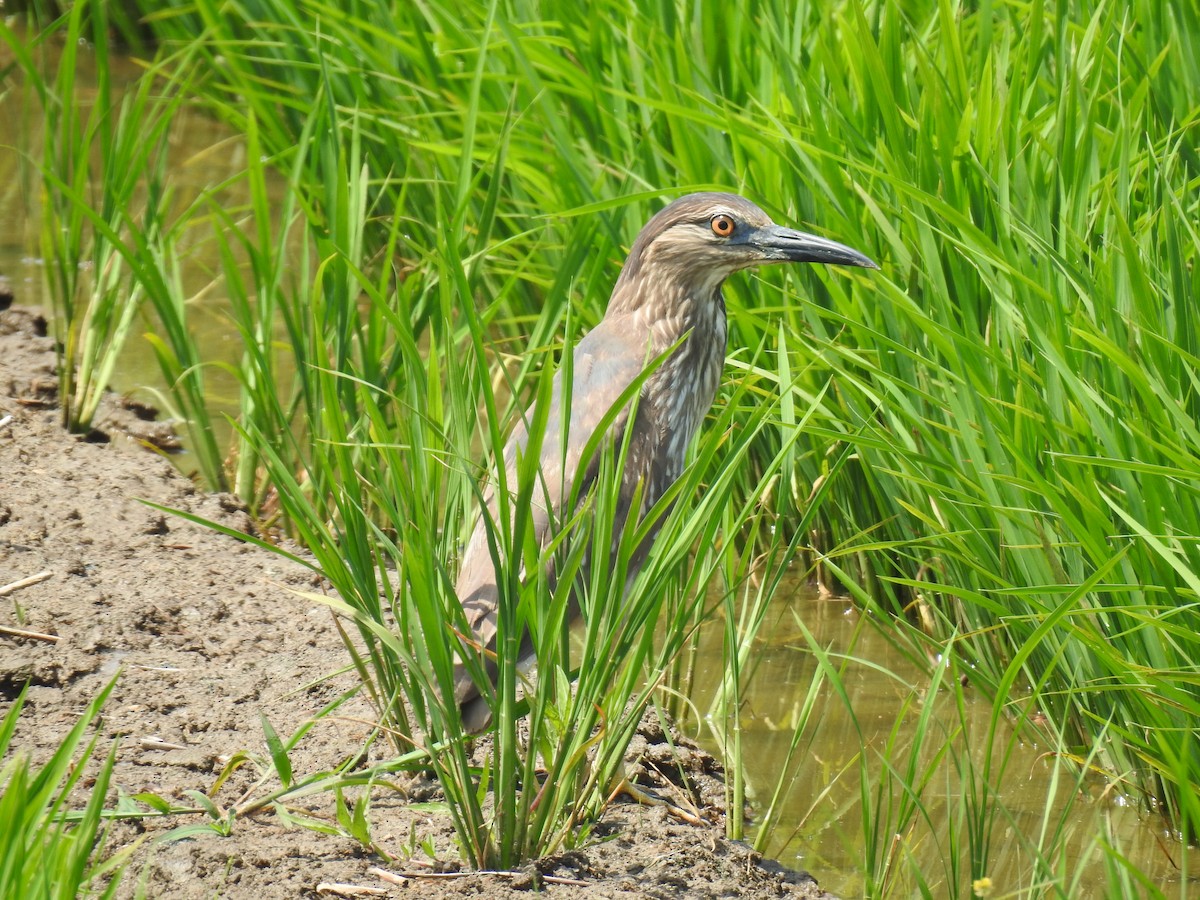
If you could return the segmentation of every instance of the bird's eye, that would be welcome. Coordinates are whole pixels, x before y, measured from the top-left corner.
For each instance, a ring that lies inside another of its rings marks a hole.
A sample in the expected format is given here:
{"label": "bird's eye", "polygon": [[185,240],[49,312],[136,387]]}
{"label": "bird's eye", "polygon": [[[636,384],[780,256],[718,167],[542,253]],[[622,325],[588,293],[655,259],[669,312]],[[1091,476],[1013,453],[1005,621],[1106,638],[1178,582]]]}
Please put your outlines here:
{"label": "bird's eye", "polygon": [[720,214],[713,217],[710,221],[710,225],[713,232],[716,236],[724,238],[730,237],[734,233],[736,226],[734,219],[728,215]]}

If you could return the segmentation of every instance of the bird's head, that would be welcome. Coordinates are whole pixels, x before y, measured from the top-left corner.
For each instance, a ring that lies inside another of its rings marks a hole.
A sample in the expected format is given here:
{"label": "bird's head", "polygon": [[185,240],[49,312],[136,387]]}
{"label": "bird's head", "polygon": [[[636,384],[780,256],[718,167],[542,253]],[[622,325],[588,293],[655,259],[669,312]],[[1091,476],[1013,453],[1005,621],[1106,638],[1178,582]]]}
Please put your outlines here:
{"label": "bird's head", "polygon": [[871,259],[851,248],[831,240],[775,224],[758,206],[742,197],[726,193],[695,193],[675,200],[652,217],[636,239],[613,293],[616,301],[624,286],[643,280],[653,285],[680,287],[700,294],[715,293],[728,275],[749,267],[784,262],[805,262],[879,268]]}

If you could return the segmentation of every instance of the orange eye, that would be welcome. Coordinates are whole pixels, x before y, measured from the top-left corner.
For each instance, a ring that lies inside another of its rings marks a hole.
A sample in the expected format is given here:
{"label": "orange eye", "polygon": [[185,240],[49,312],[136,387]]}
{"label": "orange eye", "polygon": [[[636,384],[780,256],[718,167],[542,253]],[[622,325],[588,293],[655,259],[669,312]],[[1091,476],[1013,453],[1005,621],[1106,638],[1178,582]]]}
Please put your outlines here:
{"label": "orange eye", "polygon": [[713,217],[710,222],[711,229],[716,236],[724,238],[730,237],[734,233],[736,226],[734,219],[728,215],[720,214]]}

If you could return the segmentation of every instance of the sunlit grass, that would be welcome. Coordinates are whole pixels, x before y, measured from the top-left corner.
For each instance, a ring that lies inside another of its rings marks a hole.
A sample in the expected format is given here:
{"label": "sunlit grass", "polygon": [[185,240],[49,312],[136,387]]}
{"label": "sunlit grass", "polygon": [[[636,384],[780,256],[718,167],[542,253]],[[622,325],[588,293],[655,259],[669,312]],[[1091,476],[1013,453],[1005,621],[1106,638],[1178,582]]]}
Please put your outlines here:
{"label": "sunlit grass", "polygon": [[[108,57],[109,24],[105,4],[76,4],[71,12],[41,32],[17,31],[0,22],[0,39],[12,54],[8,75],[19,73],[27,109],[43,117],[41,158],[29,160],[39,171],[41,244],[54,312],[63,424],[74,431],[88,432],[126,343],[138,323],[142,305],[159,275],[156,265],[145,258],[144,249],[166,230],[171,201],[165,171],[169,127],[183,98],[170,84],[148,75],[119,96],[113,87]],[[76,83],[81,54],[94,53],[95,87],[84,92]]]}
{"label": "sunlit grass", "polygon": [[[509,420],[488,377],[493,354],[481,319],[468,301],[482,291],[460,251],[464,225],[448,228],[434,259],[438,278],[392,285],[386,275],[374,284],[362,266],[360,236],[370,213],[357,143],[335,128],[314,128],[306,152],[342,169],[340,197],[330,206],[313,243],[327,243],[318,279],[304,302],[310,331],[298,335],[309,360],[300,370],[303,432],[313,441],[301,455],[300,478],[290,451],[250,421],[243,425],[243,440],[262,462],[288,522],[336,593],[310,598],[329,605],[348,621],[347,647],[376,707],[382,731],[402,754],[416,748],[443,788],[464,857],[476,867],[507,867],[586,840],[623,770],[625,748],[695,621],[717,571],[716,557],[702,557],[689,566],[694,548],[718,545],[720,533],[736,534],[753,515],[761,492],[742,498],[731,512],[739,464],[761,429],[772,426],[778,406],[764,402],[735,432],[733,419],[752,380],[735,390],[683,478],[650,515],[664,521],[653,559],[625,591],[630,561],[647,525],[630,521],[611,565],[580,569],[587,542],[610,546],[624,448],[599,446],[599,486],[568,519],[553,525],[554,536],[545,550],[533,541],[528,497],[540,475],[531,463],[521,467],[516,484],[497,485],[500,507],[488,524],[501,581],[495,685],[474,653],[461,653],[496,712],[489,760],[481,769],[473,757],[454,694],[455,648],[468,629],[452,585],[452,562],[477,510],[481,468],[475,454],[482,422],[485,446],[502,447]],[[446,326],[419,347],[405,310],[435,304]],[[543,413],[528,424],[532,442],[560,439],[543,433],[552,366],[544,366],[531,377]],[[526,630],[536,636],[537,684],[525,684],[516,667],[519,638]],[[574,590],[583,612],[582,650],[569,653],[567,610]],[[267,422],[282,418],[279,408],[267,411]],[[357,314],[360,292],[370,312]],[[556,579],[545,578],[551,559]],[[601,283],[574,288],[604,290]]]}
{"label": "sunlit grass", "polygon": [[[699,451],[692,486],[727,484],[730,504],[718,566],[725,593],[729,678],[719,707],[734,799],[741,795],[737,702],[753,673],[745,666],[775,570],[794,551],[865,608],[897,615],[894,636],[917,660],[951,655],[974,686],[998,699],[996,725],[1042,735],[1068,772],[1099,771],[1186,837],[1200,826],[1197,675],[1200,634],[1200,434],[1196,298],[1200,296],[1200,13],[1186,4],[952,2],[713,5],[558,4],[218,3],[146,8],[166,65],[186,72],[188,94],[245,135],[253,154],[247,215],[215,215],[238,329],[246,342],[240,427],[231,480],[247,498],[278,491],[300,536],[352,556],[340,588],[367,604],[370,584],[409,564],[429,575],[425,607],[453,617],[448,588],[486,457],[563,343],[598,320],[625,246],[666,193],[711,185],[741,190],[779,219],[845,239],[884,263],[883,273],[773,272],[729,285],[730,384],[707,426],[705,442],[731,436],[730,448]],[[156,295],[181,323],[158,334],[177,386],[204,372],[186,327],[188,287]],[[862,776],[878,786],[926,776],[898,759],[864,758]],[[422,553],[378,523],[416,510],[422,497]],[[277,392],[273,337],[284,331],[301,379]],[[203,387],[191,382],[186,415],[205,433]],[[947,847],[956,871],[982,872],[970,848]],[[278,205],[263,190],[268,169],[288,182]],[[873,890],[886,894],[896,869],[873,868]],[[352,489],[351,471],[373,472],[377,453],[391,464]],[[402,451],[441,465],[409,474]],[[308,233],[298,257],[282,235],[290,228]],[[1116,885],[1132,876],[1106,855]],[[396,687],[381,680],[377,697],[385,707]],[[169,270],[173,245],[164,241],[158,265]],[[745,579],[763,570],[766,589]]]}
{"label": "sunlit grass", "polygon": [[113,853],[105,847],[107,831],[103,824],[103,813],[115,762],[116,745],[100,763],[94,782],[89,786],[90,798],[82,810],[72,812],[72,794],[85,774],[85,762],[93,756],[99,734],[84,743],[116,681],[109,683],[89,705],[49,760],[40,765],[32,764],[27,754],[13,742],[28,690],[22,690],[0,723],[0,817],[6,825],[0,831],[0,896],[36,899],[84,896],[114,897],[136,842]]}

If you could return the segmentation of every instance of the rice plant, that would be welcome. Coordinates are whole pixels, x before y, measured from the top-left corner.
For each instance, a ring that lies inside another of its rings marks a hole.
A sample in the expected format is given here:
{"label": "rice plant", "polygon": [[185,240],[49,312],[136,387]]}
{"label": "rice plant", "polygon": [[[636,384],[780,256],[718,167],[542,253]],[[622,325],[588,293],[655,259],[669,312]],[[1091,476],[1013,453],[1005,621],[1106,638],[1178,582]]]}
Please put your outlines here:
{"label": "rice plant", "polygon": [[[168,131],[182,95],[149,75],[119,96],[108,60],[109,27],[105,5],[83,3],[32,36],[0,21],[0,38],[10,50],[26,96],[41,112],[41,238],[58,338],[57,349],[64,425],[74,431],[88,431],[124,346],[135,327],[152,273],[140,269],[133,257],[138,236],[161,232],[171,204],[165,176]],[[92,48],[95,77],[94,91],[78,91],[76,82],[86,49]]]}
{"label": "rice plant", "polygon": [[0,835],[0,896],[28,898],[77,897],[86,891],[88,895],[106,898],[115,896],[130,855],[137,846],[136,842],[111,855],[106,848],[106,829],[101,827],[104,805],[115,761],[115,744],[101,764],[84,809],[76,814],[69,810],[70,795],[86,771],[83,762],[92,757],[100,734],[83,743],[116,681],[111,682],[94,699],[47,762],[38,767],[12,743],[28,690],[23,688],[0,724],[0,816],[6,824]]}
{"label": "rice plant", "polygon": [[[302,538],[358,556],[337,585],[353,608],[386,583],[385,606],[405,607],[394,571],[428,573],[421,609],[447,609],[449,575],[487,449],[536,391],[549,354],[600,316],[615,261],[662,192],[712,186],[740,189],[777,217],[850,239],[884,263],[884,277],[863,280],[766,273],[753,286],[729,285],[731,390],[711,423],[748,442],[734,454],[697,453],[697,483],[726,484],[734,510],[770,489],[771,520],[730,519],[752,537],[721,560],[731,666],[738,663],[768,598],[743,584],[751,562],[779,540],[865,608],[897,616],[895,634],[919,658],[952,652],[976,687],[997,697],[1009,728],[1048,732],[1063,766],[1099,769],[1188,840],[1197,828],[1196,700],[1198,395],[1200,15],[1193,5],[1095,1],[967,4],[950,0],[731,5],[495,1],[486,5],[200,1],[143,8],[168,67],[198,65],[186,79],[190,97],[254,144],[257,158],[288,183],[281,216],[255,187],[249,215],[220,217],[233,262],[260,252],[253,286],[234,290],[247,352],[238,483],[264,471],[282,499],[308,504],[287,511]],[[421,549],[376,523],[417,505],[405,467],[415,459],[425,500]],[[283,333],[296,366],[295,390],[275,399],[266,386],[281,377],[262,349]],[[377,483],[348,476],[391,441],[400,446]],[[279,232],[306,229],[291,286]],[[739,665],[726,689],[725,713],[747,688]],[[873,760],[866,775],[881,782],[901,762]],[[397,403],[428,415],[420,426],[391,415]],[[737,758],[736,717],[721,732]],[[401,686],[380,680],[384,708]]]}
{"label": "rice plant", "polygon": [[[386,271],[374,279],[365,271],[359,239],[372,212],[354,129],[337,128],[338,112],[329,108],[331,127],[310,129],[311,143],[303,152],[340,171],[314,240],[324,261],[305,306],[310,333],[295,335],[309,358],[297,374],[304,384],[303,432],[314,442],[297,457],[251,423],[242,425],[243,438],[266,468],[288,520],[336,591],[332,597],[315,597],[354,624],[346,644],[376,706],[381,727],[401,751],[420,750],[445,792],[465,859],[476,866],[510,866],[584,840],[621,775],[625,750],[656,689],[686,638],[717,570],[714,562],[684,568],[695,547],[715,544],[720,526],[735,534],[752,515],[760,495],[744,497],[742,508],[728,512],[740,467],[714,461],[744,455],[777,409],[766,402],[734,433],[732,416],[743,409],[738,389],[676,489],[649,515],[665,520],[653,559],[625,594],[625,572],[647,524],[629,522],[611,571],[597,567],[588,581],[577,578],[586,544],[613,530],[622,449],[612,447],[600,460],[599,486],[543,552],[532,540],[532,523],[520,502],[489,523],[502,587],[495,685],[475,661],[473,676],[494,705],[496,723],[489,762],[481,772],[471,754],[453,690],[456,636],[469,633],[450,577],[458,539],[467,531],[481,489],[477,450],[481,422],[485,447],[502,447],[509,417],[489,377],[493,346],[471,301],[482,290],[462,252],[465,223],[447,229],[426,263],[437,276],[393,284]],[[553,365],[543,364],[528,378],[514,377],[505,393],[547,397]],[[537,683],[525,686],[515,664],[523,632],[532,633],[538,653]],[[416,341],[409,310],[438,307],[443,325],[424,347]],[[569,594],[579,590],[585,623],[582,649],[572,655],[567,637]],[[510,488],[518,498],[531,494],[538,472],[529,464]],[[561,439],[539,433],[537,420],[530,424],[531,441]],[[581,290],[605,290],[608,284],[598,278]],[[552,557],[556,580],[545,577]],[[555,347],[535,350],[544,360]]]}

